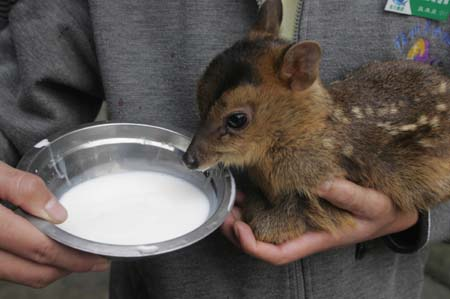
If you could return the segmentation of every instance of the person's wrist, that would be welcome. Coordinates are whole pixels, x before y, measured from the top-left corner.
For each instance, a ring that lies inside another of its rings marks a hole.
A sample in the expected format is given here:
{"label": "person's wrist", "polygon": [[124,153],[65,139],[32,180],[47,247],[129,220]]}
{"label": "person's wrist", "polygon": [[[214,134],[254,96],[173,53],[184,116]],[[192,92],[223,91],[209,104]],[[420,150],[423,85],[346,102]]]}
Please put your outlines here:
{"label": "person's wrist", "polygon": [[395,252],[405,254],[412,253],[416,252],[424,247],[428,241],[429,235],[429,229],[430,215],[428,211],[420,211],[417,222],[413,225],[405,230],[385,236],[384,239],[386,246]]}

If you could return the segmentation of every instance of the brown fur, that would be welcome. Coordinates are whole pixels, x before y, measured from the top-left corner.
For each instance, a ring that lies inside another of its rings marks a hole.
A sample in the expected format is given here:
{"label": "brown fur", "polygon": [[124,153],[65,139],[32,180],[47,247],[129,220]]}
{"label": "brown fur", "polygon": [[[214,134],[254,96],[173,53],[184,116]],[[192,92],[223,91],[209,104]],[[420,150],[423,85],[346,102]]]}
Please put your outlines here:
{"label": "brown fur", "polygon": [[[252,184],[244,215],[259,240],[278,243],[297,237],[309,230],[333,231],[344,225],[351,225],[353,221],[349,213],[335,207],[317,196],[317,187],[329,177],[345,177],[363,186],[376,189],[390,197],[398,209],[406,211],[423,210],[450,198],[450,80],[430,66],[408,61],[373,63],[359,69],[342,81],[336,82],[327,88],[323,87],[318,76],[318,45],[309,42],[293,46],[270,35],[260,33],[263,22],[259,21],[256,33],[251,30],[250,40],[259,46],[246,57],[238,58],[252,66],[254,80],[233,86],[213,99],[213,91],[219,83],[215,74],[223,73],[224,69],[217,70],[217,66],[212,63],[199,83],[198,96],[203,123],[188,150],[199,162],[198,168],[206,168],[220,162],[228,166],[247,168]],[[228,130],[223,123],[232,111],[244,111],[250,118],[248,126],[238,131]],[[278,1],[266,1],[267,6]]]}

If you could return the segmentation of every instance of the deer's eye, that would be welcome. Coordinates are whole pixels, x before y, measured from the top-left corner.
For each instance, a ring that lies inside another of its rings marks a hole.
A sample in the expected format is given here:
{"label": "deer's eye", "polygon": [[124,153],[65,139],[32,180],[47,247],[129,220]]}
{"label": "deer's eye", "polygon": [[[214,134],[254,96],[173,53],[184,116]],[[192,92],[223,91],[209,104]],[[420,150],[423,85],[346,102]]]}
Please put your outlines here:
{"label": "deer's eye", "polygon": [[234,130],[238,130],[242,129],[246,127],[248,123],[248,118],[246,113],[242,112],[237,112],[229,115],[226,119],[226,126]]}

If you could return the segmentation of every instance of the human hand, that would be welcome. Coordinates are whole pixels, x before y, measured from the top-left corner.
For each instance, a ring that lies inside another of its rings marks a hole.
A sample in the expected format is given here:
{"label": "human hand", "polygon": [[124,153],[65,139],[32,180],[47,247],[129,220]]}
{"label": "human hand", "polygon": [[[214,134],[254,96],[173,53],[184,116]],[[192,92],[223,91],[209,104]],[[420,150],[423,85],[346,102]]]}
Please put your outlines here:
{"label": "human hand", "polygon": [[[0,204],[0,280],[5,280],[38,288],[44,287],[56,280],[72,272],[103,271],[109,269],[109,263],[105,258],[77,251],[62,245],[48,238],[33,226],[25,219]],[[46,187],[44,182],[37,176],[10,167],[4,163],[0,161],[0,198],[8,201],[29,213],[54,223],[63,222],[67,217],[67,213]]]}
{"label": "human hand", "polygon": [[239,194],[236,205],[225,221],[221,228],[226,237],[245,252],[253,256],[275,265],[282,265],[328,249],[354,244],[404,230],[415,224],[418,219],[418,212],[407,213],[399,211],[388,197],[383,194],[372,189],[364,188],[344,179],[335,179],[322,185],[318,191],[319,196],[327,200],[334,205],[352,213],[355,219],[355,225],[351,227],[344,227],[333,234],[326,232],[308,232],[296,239],[278,245],[262,242],[255,239],[251,229],[246,223],[242,222],[240,206],[243,200],[243,194]]}

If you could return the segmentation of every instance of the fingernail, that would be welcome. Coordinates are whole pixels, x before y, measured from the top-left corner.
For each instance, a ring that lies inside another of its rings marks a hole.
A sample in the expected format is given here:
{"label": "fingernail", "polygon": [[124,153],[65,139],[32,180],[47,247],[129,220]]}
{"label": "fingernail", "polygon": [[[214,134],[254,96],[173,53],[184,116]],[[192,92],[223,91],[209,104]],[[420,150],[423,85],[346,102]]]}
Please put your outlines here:
{"label": "fingernail", "polygon": [[110,262],[105,262],[103,263],[97,264],[92,267],[91,270],[93,272],[104,272],[109,270],[111,265]]}
{"label": "fingernail", "polygon": [[333,181],[332,180],[328,180],[326,181],[319,186],[318,191],[319,195],[322,194],[327,193],[330,189],[333,183]]}
{"label": "fingernail", "polygon": [[52,220],[58,223],[60,223],[66,220],[67,218],[67,212],[65,208],[60,204],[56,198],[52,198],[45,206],[45,210],[48,215],[51,219]]}

